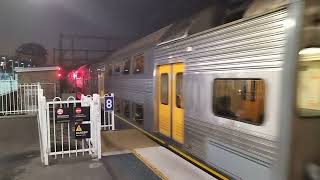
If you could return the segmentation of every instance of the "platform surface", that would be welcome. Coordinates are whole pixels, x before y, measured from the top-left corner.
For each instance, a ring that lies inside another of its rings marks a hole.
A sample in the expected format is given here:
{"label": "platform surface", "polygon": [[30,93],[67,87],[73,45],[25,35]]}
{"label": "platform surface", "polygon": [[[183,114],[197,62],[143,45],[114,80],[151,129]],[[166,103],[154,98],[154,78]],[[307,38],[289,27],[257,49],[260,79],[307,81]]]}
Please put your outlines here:
{"label": "platform surface", "polygon": [[156,147],[138,148],[134,150],[137,155],[145,162],[162,173],[162,175],[166,177],[166,179],[173,180],[213,180],[217,179],[207,173],[193,165],[187,161],[165,148],[160,146]]}
{"label": "platform surface", "polygon": [[103,157],[102,160],[107,170],[115,180],[161,180],[161,178],[149,168],[140,160],[133,154],[131,153],[127,153],[129,154],[122,154],[106,156]]}
{"label": "platform surface", "polygon": [[135,129],[122,129],[124,130],[108,131],[103,131],[101,134],[102,144],[101,142],[102,150],[102,156],[121,154],[125,153],[129,153],[133,150],[137,148],[154,147],[158,147],[159,145],[137,130]]}

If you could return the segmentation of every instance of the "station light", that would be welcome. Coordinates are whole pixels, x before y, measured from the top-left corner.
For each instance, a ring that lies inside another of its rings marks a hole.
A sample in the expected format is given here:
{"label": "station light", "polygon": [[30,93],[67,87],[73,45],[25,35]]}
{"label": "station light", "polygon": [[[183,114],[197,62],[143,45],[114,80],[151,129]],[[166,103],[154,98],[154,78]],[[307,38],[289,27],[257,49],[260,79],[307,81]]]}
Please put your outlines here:
{"label": "station light", "polygon": [[301,50],[299,53],[299,55],[307,55],[316,54],[320,54],[320,48],[314,47],[309,47],[311,48],[306,48]]}

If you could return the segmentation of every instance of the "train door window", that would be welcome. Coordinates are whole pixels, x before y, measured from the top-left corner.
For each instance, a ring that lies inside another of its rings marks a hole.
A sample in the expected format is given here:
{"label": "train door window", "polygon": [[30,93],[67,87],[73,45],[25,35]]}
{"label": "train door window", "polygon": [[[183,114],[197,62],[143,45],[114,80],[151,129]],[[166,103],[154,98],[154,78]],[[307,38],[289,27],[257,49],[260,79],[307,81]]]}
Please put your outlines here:
{"label": "train door window", "polygon": [[144,56],[145,55],[141,54],[134,57],[134,73],[143,73],[144,71]]}
{"label": "train door window", "polygon": [[264,112],[265,90],[265,85],[263,80],[259,79],[215,79],[213,86],[213,111],[216,116],[218,116],[243,122],[252,124],[257,125],[262,125],[264,118]]}
{"label": "train door window", "polygon": [[127,100],[123,100],[123,107],[124,109],[123,114],[126,118],[130,119],[130,102]]}
{"label": "train door window", "polygon": [[133,103],[132,107],[133,111],[133,120],[139,124],[143,124],[144,120],[144,109],[142,104],[139,104]]}
{"label": "train door window", "polygon": [[129,63],[131,63],[129,58],[127,58],[124,63],[123,74],[130,74],[130,72],[131,64]]}
{"label": "train door window", "polygon": [[298,74],[297,105],[299,112],[299,116],[307,118],[320,118],[320,48],[306,48],[299,52],[300,57]]}
{"label": "train door window", "polygon": [[181,108],[183,108],[183,97],[182,90],[183,86],[182,88],[183,77],[183,73],[179,72],[181,73],[177,73],[176,76],[176,107]]}
{"label": "train door window", "polygon": [[161,103],[167,105],[168,105],[168,97],[169,93],[168,95],[169,91],[168,93],[169,89],[168,90],[169,86],[168,88],[169,84],[169,80],[168,73],[162,73],[160,79],[161,77]]}
{"label": "train door window", "polygon": [[119,98],[115,98],[115,112],[119,114],[121,113],[121,108],[120,99]]}

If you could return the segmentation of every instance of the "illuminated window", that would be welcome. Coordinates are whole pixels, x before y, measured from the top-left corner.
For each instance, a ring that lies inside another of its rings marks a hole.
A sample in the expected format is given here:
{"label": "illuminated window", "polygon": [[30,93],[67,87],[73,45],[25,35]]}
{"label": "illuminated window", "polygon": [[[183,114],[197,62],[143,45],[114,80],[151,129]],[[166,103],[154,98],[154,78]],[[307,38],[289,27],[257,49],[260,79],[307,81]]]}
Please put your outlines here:
{"label": "illuminated window", "polygon": [[176,76],[176,107],[179,108],[183,108],[183,97],[182,90],[183,86],[182,88],[183,77],[183,73],[177,73]]}
{"label": "illuminated window", "polygon": [[300,56],[298,76],[298,89],[297,104],[299,111],[300,117],[313,118],[320,118],[320,48],[306,48],[299,52]]}
{"label": "illuminated window", "polygon": [[143,73],[144,71],[144,55],[140,54],[142,55],[138,55],[134,57],[134,73]]}
{"label": "illuminated window", "polygon": [[168,84],[169,86],[168,82],[169,83],[168,79],[168,75],[167,73],[163,73],[160,78],[161,80],[161,103],[167,105],[168,105]]}
{"label": "illuminated window", "polygon": [[265,89],[265,85],[263,80],[257,79],[215,79],[213,86],[213,111],[216,116],[218,116],[243,122],[257,125],[261,125],[264,119],[264,109]]}
{"label": "illuminated window", "polygon": [[130,72],[131,63],[130,65],[130,59],[127,59],[124,64],[123,73],[124,74],[129,74]]}
{"label": "illuminated window", "polygon": [[144,110],[143,105],[134,103],[132,104],[133,116],[133,120],[137,123],[142,125],[144,121]]}

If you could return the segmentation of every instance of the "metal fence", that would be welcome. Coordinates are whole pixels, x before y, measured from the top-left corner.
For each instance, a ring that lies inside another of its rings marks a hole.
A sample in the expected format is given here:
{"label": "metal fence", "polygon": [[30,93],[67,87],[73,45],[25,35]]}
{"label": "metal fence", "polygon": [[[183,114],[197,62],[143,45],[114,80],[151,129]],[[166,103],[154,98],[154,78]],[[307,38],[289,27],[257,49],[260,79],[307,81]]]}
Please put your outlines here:
{"label": "metal fence", "polygon": [[[39,133],[41,156],[42,161],[45,165],[49,165],[49,157],[54,157],[55,159],[59,157],[63,158],[66,156],[71,157],[72,155],[76,156],[81,155],[90,155],[93,157],[101,158],[101,137],[100,133],[101,127],[101,111],[100,96],[94,93],[93,97],[89,96],[82,96],[81,100],[77,100],[73,97],[69,97],[66,101],[62,101],[61,98],[56,98],[52,101],[46,102],[45,98],[40,98],[39,115],[38,121],[39,127]],[[86,120],[77,121],[75,114],[76,114],[79,107],[81,112],[85,107],[89,107],[89,118]],[[77,135],[79,126],[82,134],[84,126],[89,128],[85,131],[91,136],[79,138]],[[65,118],[62,122],[61,119]]]}
{"label": "metal fence", "polygon": [[2,115],[19,114],[32,114],[37,112],[38,110],[38,93],[41,88],[40,84],[22,84],[18,85],[16,81],[6,81],[8,82],[1,81],[0,83],[4,83],[5,84],[1,84],[0,89],[2,89],[0,95],[0,116]]}
{"label": "metal fence", "polygon": [[19,83],[15,80],[0,80],[0,95],[6,94],[13,91],[17,90],[18,84]]}

